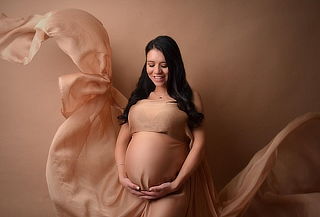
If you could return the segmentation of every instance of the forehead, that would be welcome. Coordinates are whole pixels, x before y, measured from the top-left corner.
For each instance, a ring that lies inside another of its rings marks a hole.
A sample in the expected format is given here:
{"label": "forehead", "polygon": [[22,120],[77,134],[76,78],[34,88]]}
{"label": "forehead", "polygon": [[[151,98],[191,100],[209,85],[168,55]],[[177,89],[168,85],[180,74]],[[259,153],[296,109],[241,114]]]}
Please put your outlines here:
{"label": "forehead", "polygon": [[154,49],[150,50],[147,54],[147,61],[161,62],[165,62],[166,61],[164,56],[162,52],[157,49]]}

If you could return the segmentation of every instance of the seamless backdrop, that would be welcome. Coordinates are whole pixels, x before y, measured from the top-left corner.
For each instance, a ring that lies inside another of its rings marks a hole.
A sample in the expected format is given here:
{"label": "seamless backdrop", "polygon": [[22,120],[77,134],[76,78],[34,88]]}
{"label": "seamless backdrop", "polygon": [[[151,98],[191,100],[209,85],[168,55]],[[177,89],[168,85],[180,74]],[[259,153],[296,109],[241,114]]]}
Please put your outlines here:
{"label": "seamless backdrop", "polygon": [[[206,116],[207,152],[212,170],[216,187],[220,188],[244,167],[254,153],[268,143],[287,122],[306,112],[320,110],[320,41],[320,14],[320,3],[316,0],[299,1],[253,0],[232,1],[204,0],[197,1],[187,0],[133,0],[96,0],[86,1],[82,0],[54,1],[27,0],[15,1],[1,0],[1,11],[10,17],[22,17],[34,14],[42,14],[53,9],[78,8],[90,12],[100,20],[108,31],[113,52],[113,84],[128,97],[138,78],[144,62],[144,47],[148,41],[157,36],[164,34],[172,36],[178,43],[182,52],[189,82],[202,96]],[[58,75],[77,71],[71,60],[51,41],[47,41],[30,65],[24,66],[0,61],[1,78],[0,83],[0,202],[1,216],[16,217],[53,217],[54,213],[48,195],[45,178],[45,165],[49,147],[54,133],[63,120],[60,110],[61,105],[57,81]]]}

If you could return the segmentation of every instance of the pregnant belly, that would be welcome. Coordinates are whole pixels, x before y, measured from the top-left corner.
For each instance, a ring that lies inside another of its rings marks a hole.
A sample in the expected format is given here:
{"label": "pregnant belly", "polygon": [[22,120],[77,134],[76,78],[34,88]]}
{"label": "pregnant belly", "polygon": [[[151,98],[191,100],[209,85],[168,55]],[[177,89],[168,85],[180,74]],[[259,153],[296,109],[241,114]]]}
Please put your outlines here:
{"label": "pregnant belly", "polygon": [[125,163],[127,176],[132,182],[140,186],[142,190],[146,190],[150,187],[164,183],[164,182],[173,181],[178,173],[187,155],[188,151],[187,145],[177,141],[165,134],[150,132],[140,132],[134,133],[127,149]]}

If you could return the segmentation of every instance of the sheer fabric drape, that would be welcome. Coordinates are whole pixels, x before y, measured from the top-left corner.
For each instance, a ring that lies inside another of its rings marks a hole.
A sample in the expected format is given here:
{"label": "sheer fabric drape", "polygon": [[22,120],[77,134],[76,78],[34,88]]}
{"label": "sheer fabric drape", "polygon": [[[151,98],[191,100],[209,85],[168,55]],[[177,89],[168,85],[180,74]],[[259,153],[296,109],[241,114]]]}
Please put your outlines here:
{"label": "sheer fabric drape", "polygon": [[[0,21],[0,54],[3,59],[14,62],[28,64],[40,48],[42,42],[49,38],[53,38],[57,44],[73,61],[79,69],[78,73],[67,74],[59,77],[59,84],[62,97],[62,113],[66,119],[56,132],[49,151],[46,174],[49,192],[57,211],[57,216],[96,217],[148,217],[148,201],[138,199],[127,192],[119,183],[114,157],[114,147],[119,129],[119,125],[116,118],[120,113],[126,104],[127,100],[117,89],[112,86],[111,59],[111,51],[108,36],[101,22],[87,12],[76,9],[67,9],[58,11],[52,11],[42,15],[34,15],[27,18],[9,18],[2,14]],[[320,179],[317,172],[320,166],[320,161],[318,157],[320,153],[320,113],[308,113],[292,121],[268,144],[261,150],[255,154],[247,166],[218,193],[215,192],[212,178],[206,159],[188,181],[189,191],[188,199],[189,205],[186,211],[188,217],[195,217],[218,216],[223,217],[250,216],[293,216],[316,217],[319,211],[320,191]],[[188,132],[191,139],[192,134]]]}

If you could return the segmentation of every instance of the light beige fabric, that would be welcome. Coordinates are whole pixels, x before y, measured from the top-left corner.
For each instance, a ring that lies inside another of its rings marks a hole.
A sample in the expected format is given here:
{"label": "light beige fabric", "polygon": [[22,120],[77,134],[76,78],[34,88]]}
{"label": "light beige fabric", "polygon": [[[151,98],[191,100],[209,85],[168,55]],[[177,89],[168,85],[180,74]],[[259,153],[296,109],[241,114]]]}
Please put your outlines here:
{"label": "light beige fabric", "polygon": [[[182,211],[171,216],[204,217],[208,216],[234,217],[242,215],[249,216],[293,216],[316,217],[319,211],[319,152],[319,125],[320,113],[309,113],[294,120],[286,127],[266,146],[255,155],[247,166],[219,193],[217,200],[212,179],[205,159],[181,191],[175,194],[153,202],[139,199],[131,195],[120,185],[114,158],[114,147],[119,128],[116,118],[128,100],[111,85],[111,52],[107,34],[102,24],[95,18],[86,12],[76,9],[58,10],[42,15],[36,15],[26,18],[12,19],[2,15],[0,21],[0,54],[3,59],[26,64],[30,62],[45,39],[53,38],[61,49],[72,59],[79,69],[80,73],[68,74],[60,77],[59,82],[62,98],[62,112],[66,119],[55,135],[50,149],[47,164],[47,179],[49,192],[57,211],[57,217],[145,217],[169,216],[170,209]],[[183,140],[186,135],[190,140],[188,148],[192,146],[193,140],[192,133],[187,128],[176,132],[170,130],[172,137]],[[177,199],[183,203],[171,203]],[[146,181],[145,188],[149,185]]]}
{"label": "light beige fabric", "polygon": [[[247,211],[246,216],[259,216],[263,217],[272,216],[276,217],[289,216],[313,216],[311,217],[319,216],[320,210],[320,176],[319,172],[320,164],[319,156],[320,150],[320,121],[319,114],[312,114],[310,113],[298,118],[287,127],[287,131],[283,130],[274,140],[279,139],[279,137],[284,137],[277,149],[277,159],[274,164],[265,181],[256,195],[253,199],[252,204]],[[288,131],[293,128],[295,131]]]}
{"label": "light beige fabric", "polygon": [[166,134],[183,143],[187,143],[191,141],[187,134],[187,114],[178,108],[176,102],[168,100],[167,101],[159,100],[148,99],[144,99],[139,101],[134,105],[130,109],[128,117],[128,121],[131,134],[132,133],[143,131],[148,131],[162,133]]}
{"label": "light beige fabric", "polygon": [[[281,131],[277,135],[270,143],[254,155],[249,163],[219,194],[219,198],[222,204],[224,216],[237,216],[236,213],[244,214],[244,216],[267,216],[266,212],[273,216],[292,216],[317,217],[320,208],[316,208],[315,204],[319,204],[320,191],[319,176],[317,172],[320,166],[319,158],[314,156],[319,156],[320,150],[320,113],[308,113],[297,118],[291,122]],[[257,210],[251,209],[249,213],[245,213],[251,199],[254,199],[255,207],[262,207]],[[300,139],[293,141],[294,146],[288,146],[288,140],[295,137]],[[314,171],[306,176],[303,170]],[[279,208],[275,211],[271,211],[273,204]],[[286,201],[291,198],[291,205],[286,205]],[[300,153],[304,153],[304,157],[299,157]],[[296,176],[290,175],[296,170]],[[311,137],[314,140],[307,139],[307,136]],[[281,156],[277,156],[280,149]],[[293,161],[296,166],[291,166]],[[294,180],[300,179],[299,183]],[[287,157],[291,154],[291,159]],[[269,198],[264,200],[260,198]],[[286,147],[285,151],[282,147]],[[291,190],[288,186],[292,186]]]}

